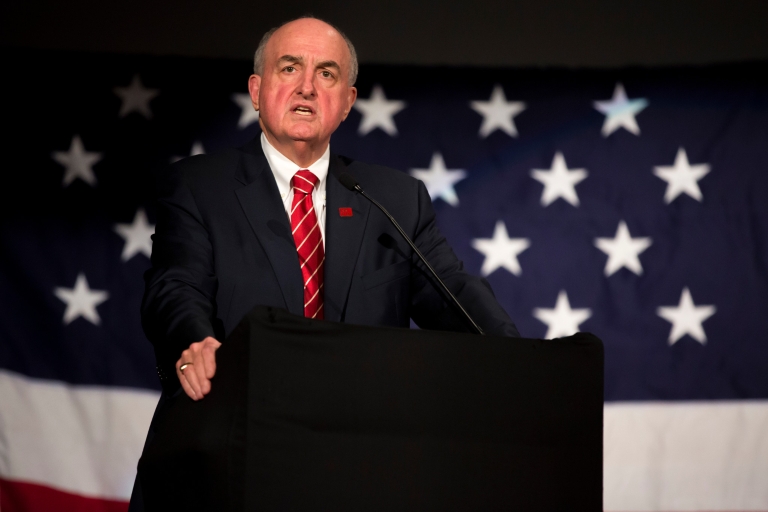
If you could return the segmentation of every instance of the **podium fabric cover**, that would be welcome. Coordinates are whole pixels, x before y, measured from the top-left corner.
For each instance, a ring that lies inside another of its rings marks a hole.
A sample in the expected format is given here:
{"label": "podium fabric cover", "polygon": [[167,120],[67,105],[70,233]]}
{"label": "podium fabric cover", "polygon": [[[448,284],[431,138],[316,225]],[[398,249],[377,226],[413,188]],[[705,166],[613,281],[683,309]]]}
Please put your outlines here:
{"label": "podium fabric cover", "polygon": [[138,466],[146,510],[217,510],[602,510],[603,348],[599,338],[583,333],[555,340],[513,339],[444,332],[367,327],[307,320],[278,309],[258,307],[245,317],[217,352],[218,369],[209,396],[196,403],[181,392],[161,404],[154,426],[156,433]]}

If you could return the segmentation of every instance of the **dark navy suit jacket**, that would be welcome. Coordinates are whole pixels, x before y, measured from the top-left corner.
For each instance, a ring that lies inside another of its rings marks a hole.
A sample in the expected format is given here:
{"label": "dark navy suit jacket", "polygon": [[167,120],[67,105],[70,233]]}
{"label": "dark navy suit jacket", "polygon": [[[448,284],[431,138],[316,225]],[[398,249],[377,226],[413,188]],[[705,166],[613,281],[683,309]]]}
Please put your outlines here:
{"label": "dark navy suit jacket", "polygon": [[[146,290],[142,308],[144,330],[155,347],[162,379],[175,381],[174,363],[189,344],[213,335],[221,341],[256,304],[280,307],[299,315],[303,315],[303,286],[297,255],[288,217],[258,137],[242,148],[188,158],[172,166],[160,181],[151,269],[145,274]],[[495,299],[488,282],[465,272],[463,266],[436,227],[431,201],[423,183],[404,173],[331,155],[326,192],[324,311],[326,320],[368,325],[408,327],[410,317],[422,328],[469,331],[468,324],[435,288],[414,253],[384,215],[361,196],[344,188],[336,178],[342,171],[350,174],[397,219],[444,281],[478,323],[489,335],[518,336],[516,327]],[[339,208],[351,208],[352,216],[340,216]]]}
{"label": "dark navy suit jacket", "polygon": [[[211,335],[222,341],[255,305],[277,306],[298,315],[303,315],[303,284],[291,227],[270,168],[257,138],[242,148],[188,158],[170,167],[160,179],[151,269],[145,273],[146,289],[142,307],[142,320],[145,332],[154,346],[164,391],[147,438],[147,446],[152,441],[155,421],[173,393],[180,393],[174,366],[184,348]],[[336,178],[342,171],[350,174],[394,216],[473,318],[490,335],[519,336],[514,324],[496,300],[486,280],[468,274],[436,227],[431,201],[423,183],[397,170],[357,162],[332,154],[326,188],[324,311],[326,320],[378,326],[408,327],[410,317],[422,328],[469,331],[469,325],[434,286],[420,261],[386,217],[363,197],[344,188]],[[130,512],[144,511],[141,487],[137,477],[130,505]],[[339,208],[351,208],[352,216],[340,216]]]}

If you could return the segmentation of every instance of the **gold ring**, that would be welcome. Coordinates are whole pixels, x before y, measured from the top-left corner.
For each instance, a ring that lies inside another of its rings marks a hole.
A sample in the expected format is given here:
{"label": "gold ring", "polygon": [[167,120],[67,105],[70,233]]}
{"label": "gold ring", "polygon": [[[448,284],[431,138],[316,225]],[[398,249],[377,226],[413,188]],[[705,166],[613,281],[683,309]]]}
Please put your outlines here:
{"label": "gold ring", "polygon": [[188,362],[182,364],[179,369],[183,375],[184,370],[189,366],[194,364],[192,362]]}

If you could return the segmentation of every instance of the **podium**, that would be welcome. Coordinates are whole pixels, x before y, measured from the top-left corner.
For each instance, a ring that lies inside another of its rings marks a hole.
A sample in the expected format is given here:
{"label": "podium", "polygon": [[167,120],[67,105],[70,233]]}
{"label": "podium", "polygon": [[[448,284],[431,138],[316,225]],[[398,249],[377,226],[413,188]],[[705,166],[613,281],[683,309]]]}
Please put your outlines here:
{"label": "podium", "polygon": [[517,339],[448,332],[369,327],[309,320],[277,309],[258,306],[242,320],[217,352],[217,371],[210,394],[196,403],[180,391],[161,404],[154,421],[155,434],[140,461],[138,474],[147,510],[266,511],[289,510],[421,511],[466,510],[574,511],[602,509],[603,346],[598,337],[584,333],[554,340]]}

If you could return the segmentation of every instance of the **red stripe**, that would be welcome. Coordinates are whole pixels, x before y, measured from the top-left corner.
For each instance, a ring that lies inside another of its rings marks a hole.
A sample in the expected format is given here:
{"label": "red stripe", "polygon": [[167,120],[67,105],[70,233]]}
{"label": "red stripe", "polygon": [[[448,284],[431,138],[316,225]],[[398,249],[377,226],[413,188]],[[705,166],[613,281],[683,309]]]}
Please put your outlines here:
{"label": "red stripe", "polygon": [[69,493],[41,485],[24,482],[0,479],[0,511],[5,512],[47,512],[51,511],[62,512],[128,512],[128,502],[83,496]]}

